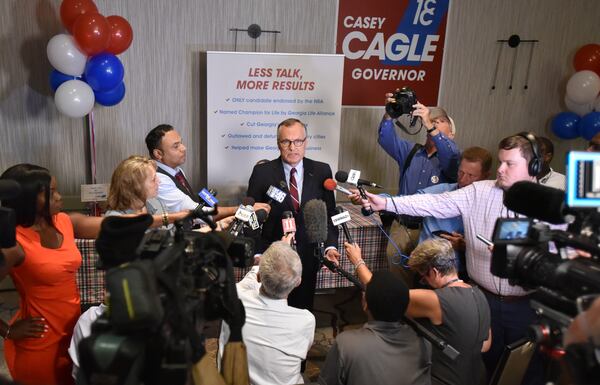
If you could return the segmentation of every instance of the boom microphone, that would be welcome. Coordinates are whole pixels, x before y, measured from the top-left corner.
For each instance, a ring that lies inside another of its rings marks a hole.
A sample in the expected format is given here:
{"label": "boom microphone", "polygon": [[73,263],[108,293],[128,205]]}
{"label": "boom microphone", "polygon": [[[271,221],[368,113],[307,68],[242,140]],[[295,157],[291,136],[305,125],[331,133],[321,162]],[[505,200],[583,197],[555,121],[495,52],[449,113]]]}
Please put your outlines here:
{"label": "boom microphone", "polygon": [[[383,187],[373,182],[363,179],[359,179],[355,182],[357,186],[367,186],[377,188],[383,188]],[[336,172],[335,177],[336,181],[344,183],[347,182],[348,178],[348,173],[340,170],[341,171]]]}
{"label": "boom microphone", "polygon": [[352,192],[347,189],[343,187],[338,185],[334,179],[330,178],[329,178],[324,181],[323,185],[326,190],[332,191],[336,190],[341,192],[347,195],[352,195]]}
{"label": "boom microphone", "polygon": [[306,232],[309,243],[315,243],[322,248],[327,238],[327,211],[325,202],[318,199],[312,199],[307,202],[304,207],[303,212]]}
{"label": "boom microphone", "polygon": [[561,190],[527,181],[521,181],[513,184],[504,194],[504,205],[509,209],[520,214],[554,224],[559,224],[566,223],[565,217],[568,213],[565,203],[565,192]]}

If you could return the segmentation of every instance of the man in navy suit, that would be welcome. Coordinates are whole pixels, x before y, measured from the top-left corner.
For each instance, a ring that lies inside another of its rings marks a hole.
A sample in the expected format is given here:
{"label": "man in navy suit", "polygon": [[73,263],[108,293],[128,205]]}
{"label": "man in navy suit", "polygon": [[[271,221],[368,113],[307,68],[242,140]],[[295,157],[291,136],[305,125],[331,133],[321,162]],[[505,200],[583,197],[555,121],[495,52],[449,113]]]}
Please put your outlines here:
{"label": "man in navy suit", "polygon": [[[325,201],[329,217],[335,214],[335,201],[333,192],[327,190],[322,186],[325,180],[332,177],[332,172],[330,166],[324,163],[312,160],[304,157],[307,144],[307,131],[305,126],[299,119],[287,119],[279,124],[277,131],[277,139],[280,157],[269,162],[256,165],[249,180],[247,196],[254,198],[258,202],[266,202],[270,199],[266,192],[270,186],[279,188],[282,180],[287,187],[287,196],[282,203],[274,202],[267,220],[263,226],[262,236],[257,248],[258,253],[264,251],[272,242],[280,240],[283,235],[281,220],[283,212],[291,211],[295,217],[297,231],[295,236],[297,243],[297,251],[301,258],[303,270],[301,284],[291,292],[288,298],[288,305],[299,308],[312,310],[316,283],[316,276],[320,266],[314,251],[316,245],[308,243],[302,211],[304,204],[312,199],[319,199]],[[328,236],[325,246],[326,257],[331,260],[336,260],[340,257],[337,248],[338,230],[327,217],[328,227]]]}

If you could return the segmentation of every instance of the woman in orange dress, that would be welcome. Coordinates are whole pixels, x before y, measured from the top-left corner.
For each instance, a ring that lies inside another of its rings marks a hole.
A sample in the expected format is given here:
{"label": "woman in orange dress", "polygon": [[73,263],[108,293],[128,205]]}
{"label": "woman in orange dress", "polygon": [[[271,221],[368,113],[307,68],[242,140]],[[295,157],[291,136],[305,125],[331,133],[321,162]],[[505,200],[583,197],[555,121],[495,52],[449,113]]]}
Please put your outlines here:
{"label": "woman in orange dress", "polygon": [[2,205],[15,211],[17,243],[15,247],[1,250],[5,257],[5,264],[0,271],[0,280],[10,273],[20,297],[20,308],[10,322],[0,320],[0,334],[4,339],[5,359],[13,379],[25,385],[72,384],[71,363],[67,351],[74,326],[80,314],[80,300],[76,282],[76,272],[81,263],[81,256],[74,242],[75,236],[83,238],[95,238],[99,231],[101,218],[84,216],[80,214],[70,215],[61,212],[62,198],[56,190],[56,179],[44,168],[28,164],[20,164],[7,169],[0,178],[17,180],[21,187],[21,194],[14,199],[3,200]]}

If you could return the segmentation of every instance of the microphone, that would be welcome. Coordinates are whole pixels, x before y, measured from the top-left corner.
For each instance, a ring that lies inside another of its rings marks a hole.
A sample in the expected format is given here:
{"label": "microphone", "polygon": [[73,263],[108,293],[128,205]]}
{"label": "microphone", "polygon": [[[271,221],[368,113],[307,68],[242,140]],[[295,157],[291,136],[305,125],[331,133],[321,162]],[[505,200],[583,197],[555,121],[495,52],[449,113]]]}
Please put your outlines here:
{"label": "microphone", "polygon": [[245,223],[249,222],[251,217],[254,212],[252,206],[255,202],[254,198],[249,197],[245,197],[242,202],[235,214],[235,218],[233,223],[230,229],[229,228],[229,233],[237,237],[242,230]]}
{"label": "microphone", "polygon": [[20,184],[16,181],[11,179],[2,179],[0,182],[0,200],[8,199],[12,199],[16,197],[20,194],[21,190]]}
{"label": "microphone", "polygon": [[213,189],[208,189],[204,188],[197,194],[202,200],[194,210],[194,217],[202,217],[208,214],[216,214],[217,210],[216,206],[219,201],[214,197],[217,195],[217,191]]}
{"label": "microphone", "polygon": [[355,243],[346,223],[350,221],[351,219],[350,213],[341,206],[337,206],[335,209],[336,215],[332,217],[333,224],[342,227],[342,229],[346,238],[349,243],[353,244]]}
{"label": "microphone", "polygon": [[[287,195],[285,192],[280,189],[272,185],[270,185],[266,193],[269,198],[267,202],[271,207],[274,202],[282,203],[285,199]],[[279,183],[280,187],[282,182],[284,186],[283,190],[287,187],[283,181],[280,181]]]}
{"label": "microphone", "polygon": [[343,187],[338,185],[334,179],[330,178],[329,178],[324,181],[323,185],[326,190],[332,191],[336,190],[341,192],[347,195],[351,195],[353,193],[347,189]]}
{"label": "microphone", "polygon": [[[346,182],[348,179],[348,173],[344,171],[337,171],[335,175],[335,179],[339,182]],[[359,181],[367,182],[361,179],[358,179],[357,186],[358,189],[362,199],[366,200],[368,199],[366,193],[365,189],[364,189],[362,184],[358,183]],[[362,207],[361,209],[361,213],[365,216],[369,216],[373,214],[373,209],[369,206],[368,208]]]}
{"label": "microphone", "polygon": [[[356,182],[351,184],[355,184],[358,186],[367,186],[377,188],[383,188],[383,187],[373,182],[363,179],[357,179]],[[346,172],[341,170],[335,173],[335,179],[339,182],[345,183],[348,179],[349,174]]]}
{"label": "microphone", "polygon": [[306,233],[309,243],[315,243],[315,255],[319,260],[322,265],[326,266],[329,270],[342,276],[349,280],[356,286],[364,290],[364,286],[357,278],[328,259],[324,257],[324,243],[327,238],[327,211],[325,202],[317,199],[311,199],[305,205],[303,211]]}
{"label": "microphone", "polygon": [[567,219],[566,216],[570,214],[565,204],[565,192],[561,190],[527,181],[515,182],[505,193],[503,203],[509,209],[520,214],[554,224],[559,224],[566,223]]}
{"label": "microphone", "polygon": [[296,226],[295,219],[291,211],[285,211],[282,215],[282,227],[284,235],[286,236],[290,234],[293,234],[291,245],[294,250],[296,250],[296,238],[295,240]]}

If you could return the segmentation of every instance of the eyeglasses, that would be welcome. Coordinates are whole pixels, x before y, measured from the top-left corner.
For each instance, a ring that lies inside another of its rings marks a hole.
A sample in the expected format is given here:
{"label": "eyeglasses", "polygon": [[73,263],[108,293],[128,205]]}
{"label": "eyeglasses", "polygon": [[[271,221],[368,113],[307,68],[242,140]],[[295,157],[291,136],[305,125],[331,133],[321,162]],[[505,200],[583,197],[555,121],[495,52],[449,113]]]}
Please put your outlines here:
{"label": "eyeglasses", "polygon": [[284,147],[290,147],[292,143],[293,143],[295,147],[302,147],[306,140],[306,136],[304,139],[288,140],[289,139],[280,140],[278,143]]}

